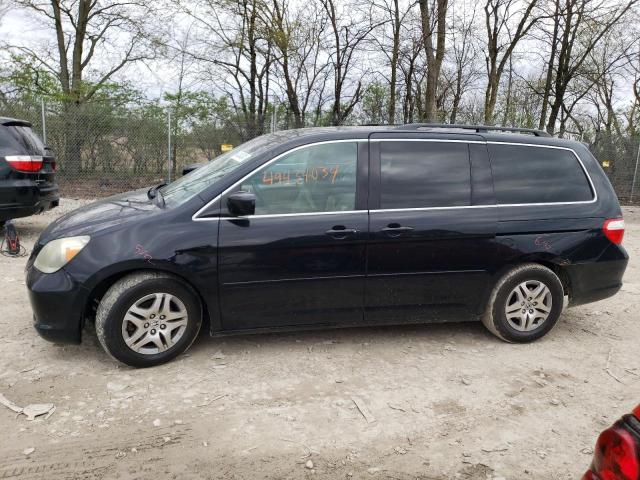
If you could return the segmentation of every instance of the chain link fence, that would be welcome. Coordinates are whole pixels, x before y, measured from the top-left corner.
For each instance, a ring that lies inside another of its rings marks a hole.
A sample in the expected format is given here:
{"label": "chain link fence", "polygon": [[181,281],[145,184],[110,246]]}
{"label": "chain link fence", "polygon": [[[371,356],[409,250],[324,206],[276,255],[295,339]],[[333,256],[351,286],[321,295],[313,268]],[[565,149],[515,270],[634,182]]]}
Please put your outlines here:
{"label": "chain link fence", "polygon": [[640,205],[639,165],[640,161],[640,137],[631,137],[598,133],[589,146],[593,155],[597,158],[612,184],[622,205]]}
{"label": "chain link fence", "polygon": [[81,105],[63,105],[40,102],[29,103],[21,102],[3,106],[0,110],[0,116],[13,117],[29,121],[57,158],[56,180],[62,197],[85,198],[95,198],[169,181],[181,175],[184,166],[209,161],[221,154],[223,150],[235,146],[257,134],[236,127],[230,123],[214,119],[198,120],[172,117],[171,109],[150,104],[140,108],[114,108],[110,106],[97,104]]}
{"label": "chain link fence", "polygon": [[[265,119],[263,130],[252,130],[223,118],[196,118],[175,114],[173,109],[152,104],[139,107],[119,106],[97,103],[79,106],[52,102],[35,101],[6,104],[0,110],[0,115],[28,120],[55,153],[58,161],[57,179],[62,197],[83,198],[95,198],[169,181],[180,175],[184,166],[211,161],[225,150],[267,131],[286,127],[284,118],[280,124],[275,116]],[[622,204],[640,204],[639,168],[640,154],[640,137],[636,138],[598,133],[587,143],[611,181]]]}

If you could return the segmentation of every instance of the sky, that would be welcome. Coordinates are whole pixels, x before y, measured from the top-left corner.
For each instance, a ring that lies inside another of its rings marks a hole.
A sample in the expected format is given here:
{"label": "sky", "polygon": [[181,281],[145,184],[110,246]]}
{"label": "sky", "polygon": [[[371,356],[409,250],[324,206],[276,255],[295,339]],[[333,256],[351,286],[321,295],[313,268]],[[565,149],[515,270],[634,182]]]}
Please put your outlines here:
{"label": "sky", "polygon": [[[54,47],[52,30],[43,27],[33,14],[29,13],[22,9],[7,9],[9,0],[0,0],[0,44],[19,44],[25,46],[39,45],[49,43],[52,48]],[[178,81],[175,66],[167,61],[158,60],[129,66],[113,78],[117,81],[130,81],[150,99],[159,99],[166,92],[172,92],[176,90]],[[520,73],[540,68],[540,56],[538,51],[533,62],[530,56],[518,62]],[[619,91],[619,103],[627,103],[631,98],[631,90],[630,86]],[[181,28],[186,29],[190,21],[182,20],[174,15],[170,19]],[[0,48],[0,61],[6,61],[7,51]],[[527,52],[527,46],[523,44],[518,48],[522,52]],[[204,85],[195,83],[195,87],[211,88],[211,85]],[[484,31],[478,31],[477,35],[485,35]],[[374,59],[370,58],[364,61],[371,63]],[[476,15],[482,15],[482,11],[478,11]],[[484,89],[480,85],[480,90]]]}

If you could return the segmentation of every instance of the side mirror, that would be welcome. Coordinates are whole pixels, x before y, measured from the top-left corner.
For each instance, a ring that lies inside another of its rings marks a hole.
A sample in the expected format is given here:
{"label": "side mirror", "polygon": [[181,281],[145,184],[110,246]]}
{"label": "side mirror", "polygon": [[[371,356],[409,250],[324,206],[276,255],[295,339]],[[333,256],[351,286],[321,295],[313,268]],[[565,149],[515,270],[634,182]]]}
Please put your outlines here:
{"label": "side mirror", "polygon": [[256,198],[254,194],[240,191],[232,194],[227,198],[227,206],[230,213],[235,216],[247,216],[255,214],[255,210]]}
{"label": "side mirror", "polygon": [[204,163],[193,163],[195,164],[190,164],[183,167],[182,171],[182,175],[185,175],[205,165]]}

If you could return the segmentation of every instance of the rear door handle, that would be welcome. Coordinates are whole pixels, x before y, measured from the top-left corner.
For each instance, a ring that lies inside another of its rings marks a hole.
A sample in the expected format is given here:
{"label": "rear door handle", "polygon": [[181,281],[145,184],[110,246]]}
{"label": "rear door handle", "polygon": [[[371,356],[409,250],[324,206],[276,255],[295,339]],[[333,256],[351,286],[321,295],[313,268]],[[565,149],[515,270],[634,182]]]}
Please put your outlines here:
{"label": "rear door handle", "polygon": [[414,228],[409,226],[401,226],[397,224],[390,224],[390,225],[381,229],[383,233],[390,237],[396,237],[414,230]]}
{"label": "rear door handle", "polygon": [[357,229],[352,229],[341,226],[334,226],[333,228],[326,231],[325,233],[330,236],[336,239],[343,239],[350,235],[353,235],[359,232]]}

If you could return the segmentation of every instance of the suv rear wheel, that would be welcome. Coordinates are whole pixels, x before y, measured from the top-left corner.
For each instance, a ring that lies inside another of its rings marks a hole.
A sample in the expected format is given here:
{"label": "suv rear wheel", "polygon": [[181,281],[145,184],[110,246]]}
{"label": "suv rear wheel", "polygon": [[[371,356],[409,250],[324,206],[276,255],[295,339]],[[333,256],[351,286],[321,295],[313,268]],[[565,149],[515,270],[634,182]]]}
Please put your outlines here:
{"label": "suv rear wheel", "polygon": [[556,274],[548,268],[538,264],[526,264],[517,267],[508,272],[499,280],[492,293],[482,320],[484,324],[493,334],[506,341],[520,343],[533,341],[545,335],[555,326],[563,309],[564,293],[562,283]]}
{"label": "suv rear wheel", "polygon": [[202,317],[202,309],[197,295],[188,285],[174,277],[159,272],[140,272],[125,277],[116,282],[107,292],[102,299],[96,313],[96,330],[98,339],[105,350],[117,360],[134,367],[147,367],[162,364],[174,358],[186,350],[194,341],[200,329]]}

